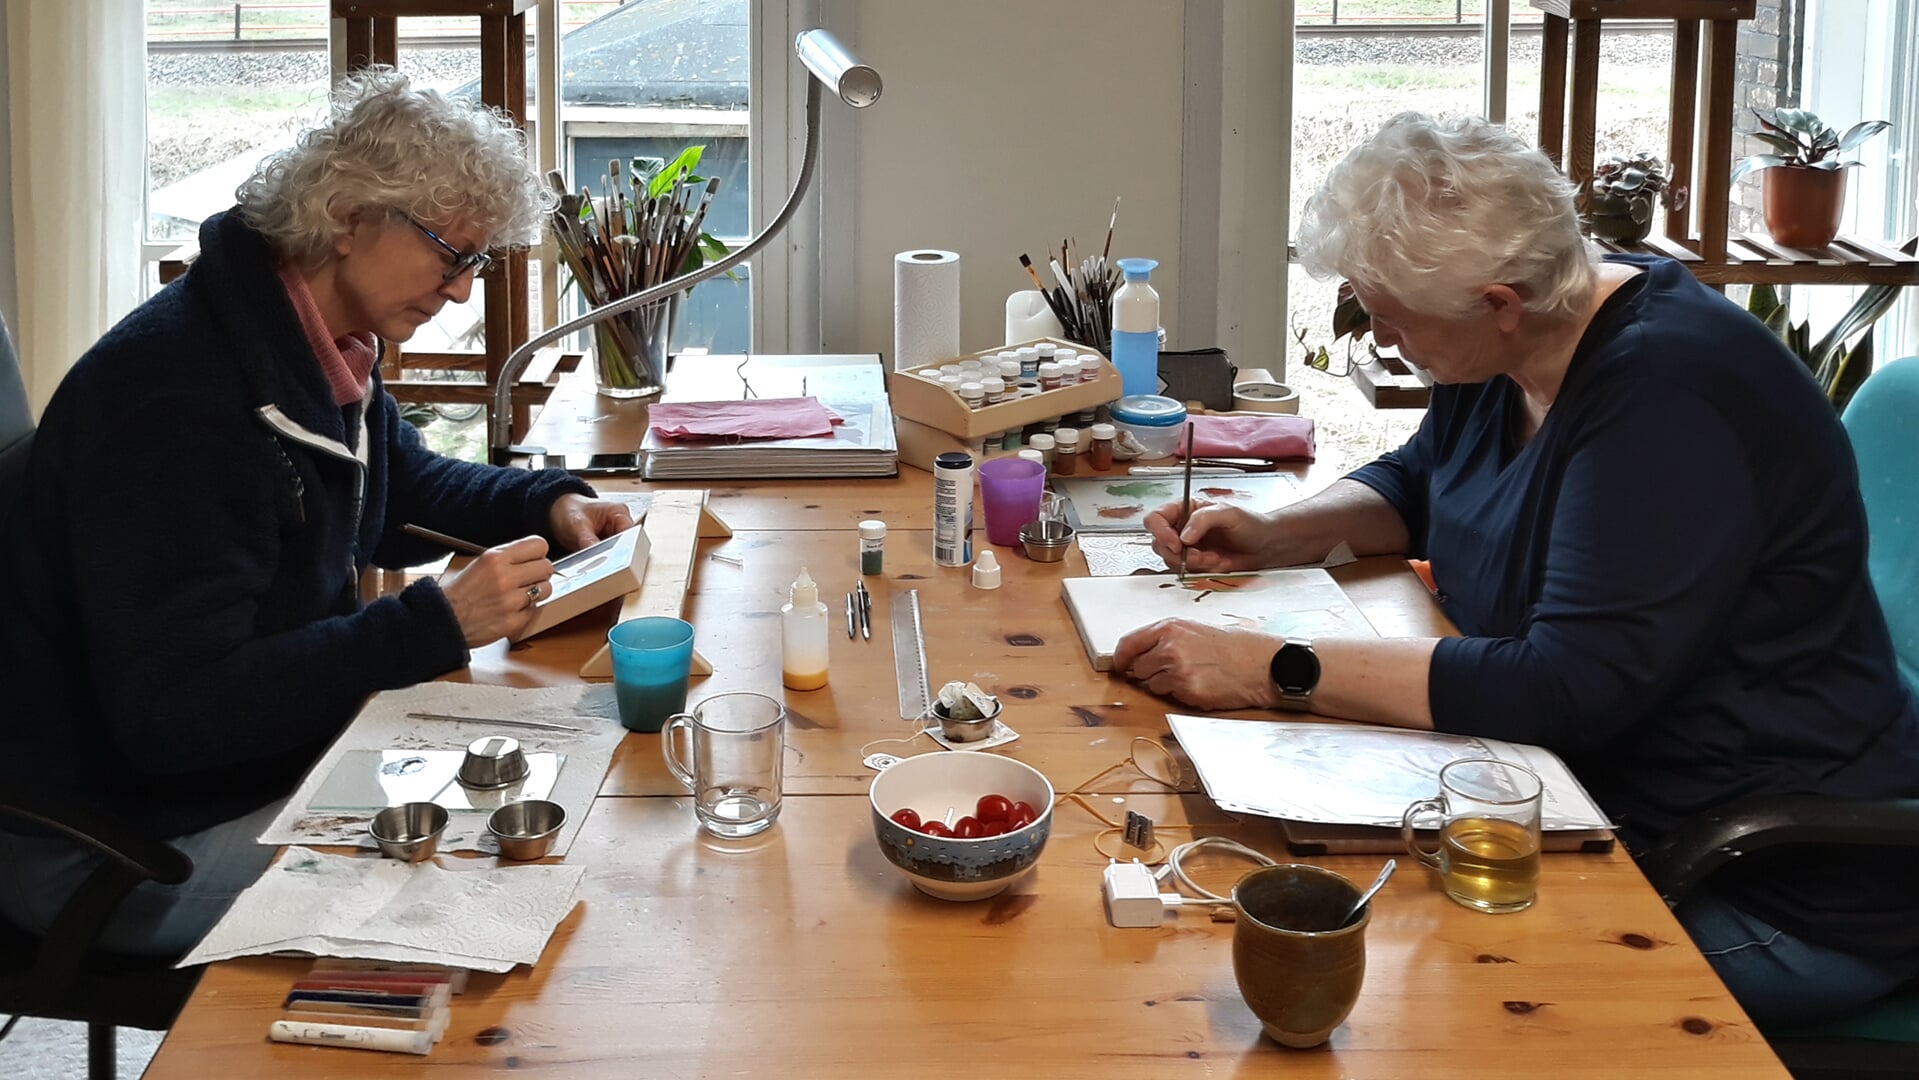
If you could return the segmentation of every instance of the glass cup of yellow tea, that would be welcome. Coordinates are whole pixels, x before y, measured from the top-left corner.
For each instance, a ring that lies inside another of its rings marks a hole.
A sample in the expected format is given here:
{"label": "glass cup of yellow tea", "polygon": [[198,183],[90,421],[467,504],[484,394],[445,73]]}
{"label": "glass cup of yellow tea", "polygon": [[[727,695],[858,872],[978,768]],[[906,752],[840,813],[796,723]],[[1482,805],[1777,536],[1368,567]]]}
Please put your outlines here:
{"label": "glass cup of yellow tea", "polygon": [[[1449,763],[1440,771],[1438,797],[1414,802],[1404,813],[1401,832],[1408,851],[1440,874],[1446,894],[1461,905],[1491,913],[1515,912],[1529,907],[1536,899],[1540,870],[1542,785],[1536,774],[1521,765],[1490,759],[1463,759]],[[1421,848],[1418,830],[1429,830],[1438,825],[1438,849]]]}

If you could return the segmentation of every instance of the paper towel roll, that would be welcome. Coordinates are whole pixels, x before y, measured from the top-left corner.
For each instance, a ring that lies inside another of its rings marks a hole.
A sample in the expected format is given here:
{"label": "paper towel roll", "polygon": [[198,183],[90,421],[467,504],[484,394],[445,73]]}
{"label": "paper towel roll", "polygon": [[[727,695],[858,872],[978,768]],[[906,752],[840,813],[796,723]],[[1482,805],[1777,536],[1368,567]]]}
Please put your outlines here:
{"label": "paper towel roll", "polygon": [[1247,381],[1236,383],[1233,388],[1233,411],[1297,414],[1299,407],[1298,393],[1284,384],[1261,381]]}
{"label": "paper towel roll", "polygon": [[898,371],[940,364],[959,355],[960,303],[961,284],[959,254],[938,250],[916,250],[898,253],[894,260],[894,288],[895,294],[893,367]]}
{"label": "paper towel roll", "polygon": [[1064,330],[1045,298],[1038,290],[1025,290],[1012,293],[1008,296],[1005,306],[1005,331],[1004,342],[1009,345],[1045,337],[1064,338]]}

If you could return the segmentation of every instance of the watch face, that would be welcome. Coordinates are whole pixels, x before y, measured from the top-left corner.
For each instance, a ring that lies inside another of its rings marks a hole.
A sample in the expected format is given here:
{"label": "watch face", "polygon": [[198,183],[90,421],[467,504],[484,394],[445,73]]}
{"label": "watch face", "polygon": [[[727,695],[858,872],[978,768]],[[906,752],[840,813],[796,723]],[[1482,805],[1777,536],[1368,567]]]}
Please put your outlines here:
{"label": "watch face", "polygon": [[1308,694],[1315,688],[1320,676],[1320,665],[1311,647],[1302,643],[1290,642],[1280,648],[1271,661],[1270,674],[1273,682],[1284,692],[1290,694]]}

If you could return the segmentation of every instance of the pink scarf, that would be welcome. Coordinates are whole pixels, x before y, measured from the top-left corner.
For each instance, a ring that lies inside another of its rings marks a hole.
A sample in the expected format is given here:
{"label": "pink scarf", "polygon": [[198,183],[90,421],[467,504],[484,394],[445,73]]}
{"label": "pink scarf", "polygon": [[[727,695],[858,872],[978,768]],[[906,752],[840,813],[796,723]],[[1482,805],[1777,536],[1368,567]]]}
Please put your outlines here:
{"label": "pink scarf", "polygon": [[307,283],[293,266],[284,263],[278,269],[278,274],[297,314],[308,342],[328,382],[336,404],[343,407],[361,401],[376,357],[374,334],[363,332],[336,338],[331,336]]}

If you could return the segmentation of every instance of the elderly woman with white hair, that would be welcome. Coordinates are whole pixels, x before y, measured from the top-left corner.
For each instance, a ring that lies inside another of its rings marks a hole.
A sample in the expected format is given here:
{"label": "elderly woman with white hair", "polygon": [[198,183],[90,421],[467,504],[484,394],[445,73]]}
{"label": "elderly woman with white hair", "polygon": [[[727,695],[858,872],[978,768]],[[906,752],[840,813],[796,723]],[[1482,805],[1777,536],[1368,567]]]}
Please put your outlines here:
{"label": "elderly woman with white hair", "polygon": [[[491,251],[533,239],[548,199],[520,134],[503,115],[410,86],[406,77],[382,68],[351,78],[338,88],[329,120],[262,164],[238,192],[239,205],[205,221],[191,271],[122,320],[73,367],[47,405],[26,469],[20,512],[9,511],[0,566],[1,777],[126,819],[179,845],[196,863],[193,878],[180,888],[143,887],[124,903],[105,941],[109,948],[167,954],[189,947],[273,852],[252,842],[273,810],[372,692],[419,683],[467,665],[470,649],[520,631],[550,587],[549,544],[574,549],[633,525],[629,512],[565,473],[500,469],[436,456],[401,415],[375,373],[376,340],[406,341],[449,302],[465,302]],[[15,924],[41,931],[102,859],[59,836],[0,833],[0,910]],[[494,546],[461,570],[363,604],[358,579],[370,566],[405,567],[446,553],[401,531],[409,523]]]}
{"label": "elderly woman with white hair", "polygon": [[[1487,122],[1399,115],[1335,167],[1306,207],[1298,248],[1309,271],[1349,279],[1379,341],[1429,372],[1436,384],[1422,428],[1404,445],[1301,503],[1262,515],[1223,505],[1159,510],[1148,519],[1158,553],[1203,574],[1314,562],[1343,540],[1358,554],[1429,558],[1440,604],[1462,637],[1293,641],[1169,620],[1122,640],[1113,667],[1160,693],[1203,708],[1277,707],[1360,721],[1544,744],[1563,755],[1638,850],[1693,816],[1748,796],[1806,794],[1859,798],[1919,796],[1919,708],[1898,673],[1886,625],[1865,573],[1866,527],[1849,445],[1832,408],[1769,330],[1668,259],[1596,255],[1580,237],[1571,185],[1543,155]],[[1743,860],[1681,906],[1677,914],[1754,1018],[1772,1024],[1842,1013],[1919,974],[1919,867],[1914,860],[1783,849]]]}

